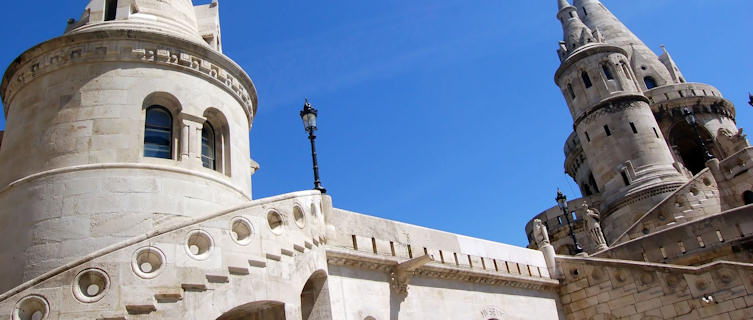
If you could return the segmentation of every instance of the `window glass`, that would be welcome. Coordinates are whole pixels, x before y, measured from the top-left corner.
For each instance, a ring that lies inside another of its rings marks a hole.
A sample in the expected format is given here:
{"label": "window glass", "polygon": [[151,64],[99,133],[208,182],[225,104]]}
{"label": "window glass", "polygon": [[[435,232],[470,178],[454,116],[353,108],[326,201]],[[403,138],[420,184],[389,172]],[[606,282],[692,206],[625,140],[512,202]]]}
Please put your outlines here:
{"label": "window glass", "polygon": [[144,157],[152,157],[170,159],[172,158],[172,117],[168,110],[160,106],[152,106],[147,109],[146,114],[144,141]]}
{"label": "window glass", "polygon": [[202,165],[207,168],[216,169],[215,152],[215,133],[214,129],[209,122],[205,122],[202,129]]}

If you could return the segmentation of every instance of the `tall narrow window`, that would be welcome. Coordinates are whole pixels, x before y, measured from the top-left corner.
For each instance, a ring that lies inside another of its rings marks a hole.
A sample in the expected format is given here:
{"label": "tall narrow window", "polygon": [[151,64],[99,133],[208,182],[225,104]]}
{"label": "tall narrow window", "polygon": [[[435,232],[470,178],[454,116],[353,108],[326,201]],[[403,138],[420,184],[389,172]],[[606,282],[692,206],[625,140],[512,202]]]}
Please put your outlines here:
{"label": "tall narrow window", "polygon": [[214,170],[216,169],[215,142],[215,133],[214,129],[209,122],[205,122],[202,129],[202,165],[207,168]]}
{"label": "tall narrow window", "polygon": [[590,142],[591,140],[589,135],[588,132],[584,132],[585,136],[587,140],[587,142]]}
{"label": "tall narrow window", "polygon": [[635,134],[639,133],[637,131],[637,129],[634,123],[632,122],[630,122],[630,126],[634,134]]}
{"label": "tall narrow window", "polygon": [[658,132],[656,128],[654,128],[656,127],[652,128],[654,133],[655,133],[656,138],[660,138],[658,134]]}
{"label": "tall narrow window", "polygon": [[611,136],[611,131],[608,126],[609,125],[604,125],[604,129],[607,136]]}
{"label": "tall narrow window", "polygon": [[152,157],[170,159],[172,158],[172,117],[169,111],[162,106],[154,105],[146,109],[146,116],[144,138],[144,157]]}
{"label": "tall narrow window", "polygon": [[118,1],[116,0],[106,0],[105,3],[105,8],[104,13],[105,15],[104,20],[107,21],[115,20],[116,18],[117,9]]}
{"label": "tall narrow window", "polygon": [[583,71],[581,76],[582,76],[583,81],[586,87],[587,88],[588,88],[592,87],[592,83],[590,78],[587,72]]}
{"label": "tall narrow window", "polygon": [[585,7],[583,8],[584,16],[588,16],[588,13],[586,8]]}
{"label": "tall narrow window", "polygon": [[622,170],[621,173],[622,178],[625,185],[625,186],[629,186],[630,185],[630,181],[625,170]]}
{"label": "tall narrow window", "polygon": [[644,78],[644,82],[646,86],[647,89],[652,89],[658,86],[656,80],[652,77],[648,76]]}
{"label": "tall narrow window", "polygon": [[605,76],[607,80],[611,80],[614,79],[614,78],[610,69],[606,64],[602,64],[602,68]]}
{"label": "tall narrow window", "polygon": [[576,97],[575,93],[571,84],[568,84],[567,87],[568,91],[570,95],[571,99],[575,99]]}

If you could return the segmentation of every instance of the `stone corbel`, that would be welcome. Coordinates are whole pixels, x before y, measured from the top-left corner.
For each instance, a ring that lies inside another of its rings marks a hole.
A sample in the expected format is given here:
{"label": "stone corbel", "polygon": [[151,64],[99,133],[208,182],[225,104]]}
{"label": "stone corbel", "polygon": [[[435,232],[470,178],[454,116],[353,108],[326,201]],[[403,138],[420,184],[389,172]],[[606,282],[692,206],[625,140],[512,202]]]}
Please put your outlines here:
{"label": "stone corbel", "polygon": [[415,270],[425,265],[433,260],[429,255],[424,255],[424,256],[412,259],[395,265],[390,272],[390,281],[391,287],[397,294],[405,296],[408,292],[408,284],[414,274]]}

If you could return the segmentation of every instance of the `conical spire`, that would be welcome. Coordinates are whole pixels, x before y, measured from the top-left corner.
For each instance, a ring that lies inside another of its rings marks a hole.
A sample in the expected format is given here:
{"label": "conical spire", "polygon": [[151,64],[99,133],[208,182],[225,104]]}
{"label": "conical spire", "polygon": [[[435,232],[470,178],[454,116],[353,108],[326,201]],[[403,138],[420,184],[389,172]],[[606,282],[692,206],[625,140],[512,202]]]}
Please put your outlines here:
{"label": "conical spire", "polygon": [[574,6],[570,5],[567,0],[558,0],[559,8],[557,18],[562,22],[564,39],[560,44],[560,48],[558,52],[562,61],[571,53],[577,49],[589,43],[596,42],[592,30],[581,21],[578,15],[577,10]]}
{"label": "conical spire", "polygon": [[658,79],[661,85],[674,82],[673,78],[668,69],[659,59],[656,54],[621,22],[598,0],[573,0],[573,5],[576,9],[583,23],[592,29],[598,29],[602,35],[606,43],[622,47],[629,52],[632,65],[637,74],[649,76]]}
{"label": "conical spire", "polygon": [[558,10],[562,10],[564,8],[571,6],[569,2],[566,0],[558,0]]}

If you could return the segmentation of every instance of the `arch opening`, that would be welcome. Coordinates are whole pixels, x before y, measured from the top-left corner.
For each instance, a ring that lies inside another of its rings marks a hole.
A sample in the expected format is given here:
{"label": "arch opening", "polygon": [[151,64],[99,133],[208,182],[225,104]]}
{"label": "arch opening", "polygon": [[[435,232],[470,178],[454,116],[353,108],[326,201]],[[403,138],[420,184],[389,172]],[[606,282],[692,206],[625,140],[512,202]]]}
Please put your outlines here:
{"label": "arch opening", "polygon": [[311,275],[301,291],[301,304],[302,320],[317,320],[332,319],[332,318],[326,272],[320,270]]}
{"label": "arch opening", "polygon": [[220,316],[215,320],[286,320],[284,303],[273,301],[257,301],[234,308]]}
{"label": "arch opening", "polygon": [[[693,128],[683,120],[682,122],[678,122],[670,131],[670,142],[674,150],[687,169],[691,171],[694,175],[706,168],[704,151]],[[713,155],[717,153],[713,150],[713,142],[710,134],[703,127],[699,126],[698,131],[705,145]]]}

